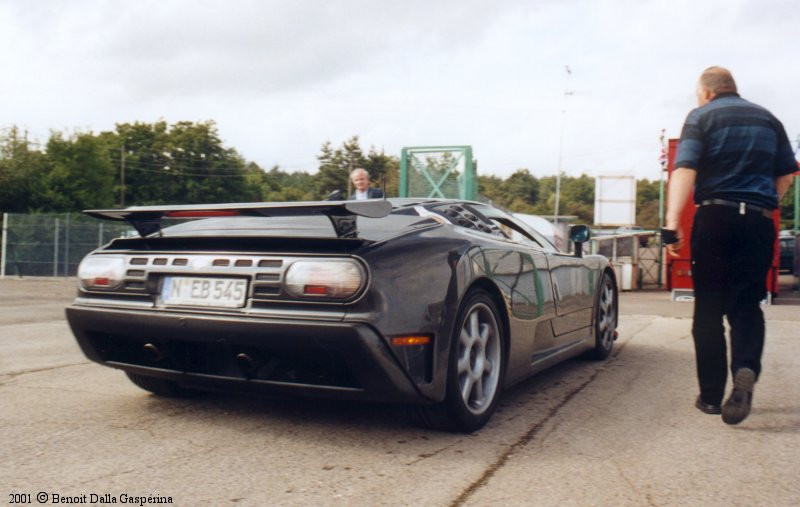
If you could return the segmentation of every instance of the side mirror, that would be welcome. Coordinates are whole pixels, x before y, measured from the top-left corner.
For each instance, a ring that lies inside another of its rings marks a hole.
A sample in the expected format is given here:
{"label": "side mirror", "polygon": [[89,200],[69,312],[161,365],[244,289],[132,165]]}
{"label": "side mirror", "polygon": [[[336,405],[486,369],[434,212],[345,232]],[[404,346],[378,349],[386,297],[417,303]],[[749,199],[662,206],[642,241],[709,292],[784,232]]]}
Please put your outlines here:
{"label": "side mirror", "polygon": [[570,228],[569,238],[575,245],[575,257],[582,257],[582,244],[590,239],[591,235],[590,228],[586,225],[575,225]]}

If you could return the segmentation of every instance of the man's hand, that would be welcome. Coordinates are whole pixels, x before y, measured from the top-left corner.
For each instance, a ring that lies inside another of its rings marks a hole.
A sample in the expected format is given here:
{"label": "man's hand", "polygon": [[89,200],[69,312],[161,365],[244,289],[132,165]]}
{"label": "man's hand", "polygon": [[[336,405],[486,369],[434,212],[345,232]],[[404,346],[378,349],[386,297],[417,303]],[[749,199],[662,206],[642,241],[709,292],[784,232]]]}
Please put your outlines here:
{"label": "man's hand", "polygon": [[674,229],[665,229],[667,228],[661,230],[662,237],[662,241],[666,247],[668,254],[673,257],[678,257],[679,253],[683,246],[683,236],[682,231],[678,228]]}
{"label": "man's hand", "polygon": [[661,228],[661,239],[663,244],[665,245],[670,256],[677,257],[679,252],[683,245],[683,237],[682,232],[679,227],[675,226],[672,228]]}

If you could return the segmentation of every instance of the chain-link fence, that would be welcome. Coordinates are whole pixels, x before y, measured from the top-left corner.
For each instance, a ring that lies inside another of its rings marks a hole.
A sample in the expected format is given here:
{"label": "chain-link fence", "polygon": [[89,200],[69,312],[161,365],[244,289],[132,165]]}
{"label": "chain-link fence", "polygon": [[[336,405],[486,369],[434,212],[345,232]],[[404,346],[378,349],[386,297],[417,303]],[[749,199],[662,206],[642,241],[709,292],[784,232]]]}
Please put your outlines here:
{"label": "chain-link fence", "polygon": [[79,214],[64,213],[58,214],[21,214],[3,213],[2,244],[0,251],[0,276],[74,276],[80,261],[87,253],[117,237],[129,233],[134,230],[126,224],[102,221]]}

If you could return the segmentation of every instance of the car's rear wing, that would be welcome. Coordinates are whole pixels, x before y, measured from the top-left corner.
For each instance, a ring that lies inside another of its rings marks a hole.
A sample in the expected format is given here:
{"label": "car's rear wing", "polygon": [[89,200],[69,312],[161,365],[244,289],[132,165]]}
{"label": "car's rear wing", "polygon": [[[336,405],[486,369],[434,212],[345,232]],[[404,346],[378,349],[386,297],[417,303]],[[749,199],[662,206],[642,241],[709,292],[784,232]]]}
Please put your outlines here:
{"label": "car's rear wing", "polygon": [[358,201],[319,201],[260,203],[240,203],[154,206],[136,206],[120,209],[94,210],[85,210],[84,214],[101,219],[129,222],[143,237],[160,232],[162,218],[200,218],[230,216],[253,216],[278,217],[323,215],[329,217],[338,238],[357,238],[356,217],[380,218],[388,215],[392,209],[391,203],[386,200],[373,199]]}

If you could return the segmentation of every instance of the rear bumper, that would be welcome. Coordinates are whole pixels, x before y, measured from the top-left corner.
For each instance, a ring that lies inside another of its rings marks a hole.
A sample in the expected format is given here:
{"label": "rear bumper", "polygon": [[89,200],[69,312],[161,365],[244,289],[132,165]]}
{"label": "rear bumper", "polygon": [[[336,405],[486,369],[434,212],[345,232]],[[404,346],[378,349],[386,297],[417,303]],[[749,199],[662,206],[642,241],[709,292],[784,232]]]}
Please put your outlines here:
{"label": "rear bumper", "polygon": [[66,308],[67,320],[82,350],[89,359],[108,366],[140,374],[169,379],[185,387],[244,392],[273,392],[372,401],[415,403],[430,401],[420,393],[393,355],[381,335],[368,324],[321,321],[282,320],[247,317],[125,310],[76,305]]}

